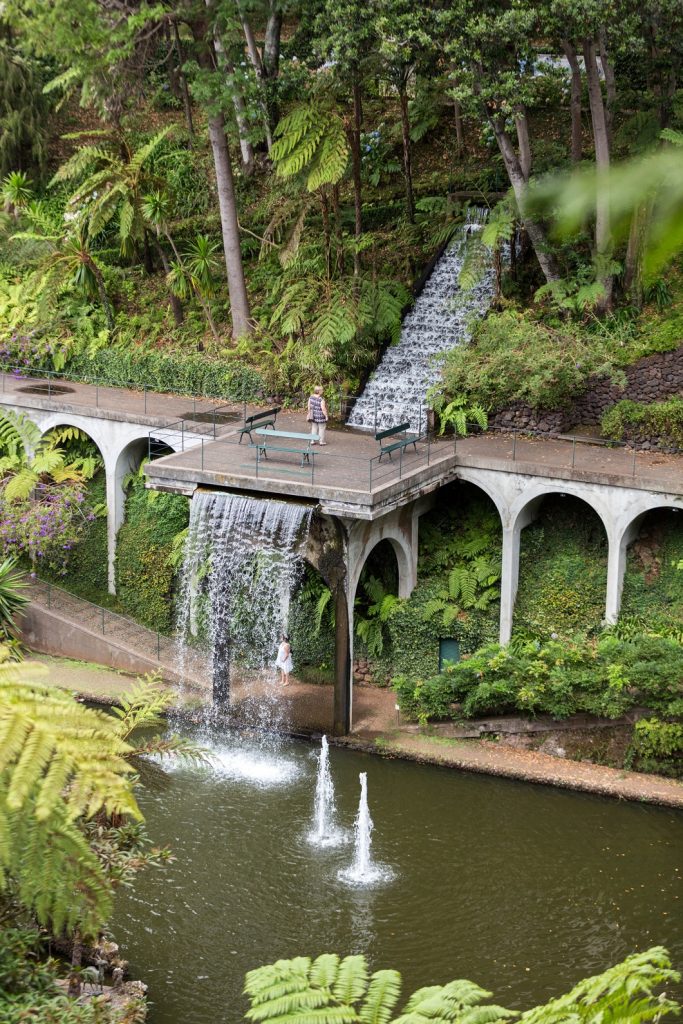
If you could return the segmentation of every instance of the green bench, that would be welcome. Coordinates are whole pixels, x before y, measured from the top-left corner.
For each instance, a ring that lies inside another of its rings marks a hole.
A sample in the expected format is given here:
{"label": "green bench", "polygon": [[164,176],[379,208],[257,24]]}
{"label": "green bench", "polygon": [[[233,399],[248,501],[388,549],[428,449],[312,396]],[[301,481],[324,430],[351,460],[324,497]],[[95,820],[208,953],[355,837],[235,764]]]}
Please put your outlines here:
{"label": "green bench", "polygon": [[[412,444],[416,452],[417,434],[396,439],[396,435],[403,433],[410,428],[410,422],[405,422],[398,425],[376,433],[375,438],[380,444],[380,451],[379,462],[387,453],[392,461],[392,451],[405,449]],[[394,437],[394,440],[387,443],[381,443]]]}
{"label": "green bench", "polygon": [[251,434],[257,427],[264,428],[270,427],[274,429],[277,416],[281,407],[278,407],[245,417],[244,423],[240,429],[239,444],[246,433],[249,437],[251,442]]}
{"label": "green bench", "polygon": [[[270,429],[261,426],[254,428],[254,433],[262,437],[263,441],[251,442],[250,447],[255,448],[256,452],[257,464],[261,456],[267,460],[268,452],[276,452],[291,453],[301,455],[301,466],[303,467],[306,463],[310,464],[311,457],[315,454],[312,449],[313,442],[318,441],[318,435],[276,430],[274,427]],[[307,442],[304,448],[270,443],[272,439],[276,439],[285,441],[294,440]]]}

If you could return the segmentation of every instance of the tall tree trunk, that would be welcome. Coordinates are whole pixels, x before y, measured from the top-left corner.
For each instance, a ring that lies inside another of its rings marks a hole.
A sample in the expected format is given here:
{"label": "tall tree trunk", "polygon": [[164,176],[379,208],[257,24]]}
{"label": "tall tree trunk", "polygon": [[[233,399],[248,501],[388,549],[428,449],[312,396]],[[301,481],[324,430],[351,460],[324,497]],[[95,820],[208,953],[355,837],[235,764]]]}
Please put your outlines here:
{"label": "tall tree trunk", "polygon": [[175,44],[169,24],[165,22],[163,28],[164,42],[168,49],[167,52],[166,61],[170,91],[173,96],[177,101],[181,101],[181,93],[178,74],[179,69],[176,63]]}
{"label": "tall tree trunk", "polygon": [[571,73],[570,107],[571,121],[571,158],[573,163],[579,163],[582,158],[582,133],[581,100],[582,87],[580,67],[576,50],[573,44],[568,39],[562,39],[561,44],[569,65]]}
{"label": "tall tree trunk", "polygon": [[598,176],[598,186],[596,202],[595,252],[599,267],[599,279],[604,291],[604,295],[597,305],[598,312],[604,313],[612,306],[613,276],[604,266],[600,269],[600,265],[610,260],[612,246],[609,204],[609,187],[604,179],[609,172],[610,160],[609,134],[597,62],[596,41],[591,38],[585,38],[583,48],[594,141],[596,165]]}
{"label": "tall tree trunk", "polygon": [[242,171],[245,176],[251,176],[254,169],[254,152],[252,144],[248,136],[248,131],[246,107],[242,96],[234,81],[235,68],[233,64],[228,58],[224,47],[218,33],[214,31],[214,44],[219,64],[233,79],[233,84],[230,90],[238,132],[242,162]]}
{"label": "tall tree trunk", "polygon": [[[171,308],[176,325],[180,326],[184,320],[184,314],[182,304],[177,296],[170,287],[167,287],[170,308]],[[168,259],[165,252],[158,239],[154,238],[154,243],[164,270],[166,281],[168,282],[171,269]]]}
{"label": "tall tree trunk", "polygon": [[247,45],[247,50],[252,64],[258,76],[262,78],[264,71],[261,56],[257,46],[251,26],[247,18],[243,16],[242,22],[245,38]]}
{"label": "tall tree trunk", "polygon": [[100,269],[92,259],[89,264],[96,281],[98,292],[105,314],[108,330],[113,335],[115,328],[114,313],[109,298],[107,294],[103,276]]}
{"label": "tall tree trunk", "polygon": [[454,100],[454,113],[456,136],[456,151],[458,155],[462,154],[465,146],[464,139],[464,130],[462,114],[462,106],[459,100]]}
{"label": "tall tree trunk", "polygon": [[325,189],[321,187],[320,194],[320,199],[324,238],[326,273],[328,281],[331,277],[331,231],[328,198]]}
{"label": "tall tree trunk", "polygon": [[[354,230],[355,240],[358,245],[363,232],[362,217],[361,149],[362,105],[360,85],[358,79],[355,75],[352,86],[353,106],[353,125],[351,136],[352,170],[354,194]],[[359,277],[361,270],[361,255],[357,250],[354,254],[354,277]]]}
{"label": "tall tree trunk", "polygon": [[[253,333],[240,246],[240,238],[232,166],[225,129],[225,120],[222,113],[209,114],[207,123],[215,170],[229,295],[230,300],[233,339]],[[191,25],[194,38],[198,45],[197,49],[198,63],[203,70],[216,73],[216,64],[213,40],[206,20],[196,19]]]}
{"label": "tall tree trunk", "polygon": [[345,266],[340,206],[339,186],[336,182],[332,187],[332,206],[334,214],[336,245],[337,250],[336,259],[336,267],[338,275],[343,276],[345,270]]}
{"label": "tall tree trunk", "polygon": [[485,114],[493,130],[516,200],[523,226],[532,245],[542,271],[547,282],[558,280],[561,275],[551,249],[546,230],[542,222],[529,216],[525,208],[527,185],[519,159],[505,127],[503,119],[492,115],[485,107]]}
{"label": "tall tree trunk", "polygon": [[143,233],[143,260],[146,274],[150,275],[154,273],[154,266],[151,249],[149,243],[149,238],[148,231],[145,229]]}
{"label": "tall tree trunk", "polygon": [[265,32],[263,56],[263,63],[266,76],[271,79],[277,78],[279,71],[281,33],[283,18],[279,0],[270,0],[270,9]]}
{"label": "tall tree trunk", "polygon": [[527,116],[524,108],[520,106],[515,113],[515,123],[518,142],[519,161],[522,174],[527,184],[531,173],[532,159]]}
{"label": "tall tree trunk", "polygon": [[187,80],[182,67],[184,62],[182,46],[176,20],[172,22],[175,47],[179,64],[178,77],[185,119],[191,146],[195,139],[195,134],[191,104]]}
{"label": "tall tree trunk", "polygon": [[643,298],[643,257],[652,207],[652,202],[645,202],[638,206],[633,215],[630,228],[625,260],[623,286],[630,305],[638,309],[642,308]]}
{"label": "tall tree trunk", "polygon": [[77,998],[81,992],[81,986],[80,969],[82,964],[83,948],[82,937],[80,932],[77,928],[74,932],[72,941],[71,970],[68,980],[68,988],[67,993],[70,998]]}
{"label": "tall tree trunk", "polygon": [[403,148],[403,156],[406,202],[406,211],[409,222],[414,224],[414,201],[412,177],[411,152],[410,127],[408,108],[408,98],[406,86],[402,85],[400,89],[400,99],[402,134]]}
{"label": "tall tree trunk", "polygon": [[606,28],[602,25],[599,34],[599,39],[601,63],[604,76],[606,97],[605,117],[609,143],[611,148],[612,143],[613,121],[614,113],[616,105],[616,81],[613,67],[609,57]]}
{"label": "tall tree trunk", "polygon": [[252,333],[249,302],[247,294],[240,245],[239,229],[231,161],[226,137],[224,116],[220,114],[208,118],[208,129],[215,167],[221,223],[231,310],[232,328],[232,337],[237,338]]}

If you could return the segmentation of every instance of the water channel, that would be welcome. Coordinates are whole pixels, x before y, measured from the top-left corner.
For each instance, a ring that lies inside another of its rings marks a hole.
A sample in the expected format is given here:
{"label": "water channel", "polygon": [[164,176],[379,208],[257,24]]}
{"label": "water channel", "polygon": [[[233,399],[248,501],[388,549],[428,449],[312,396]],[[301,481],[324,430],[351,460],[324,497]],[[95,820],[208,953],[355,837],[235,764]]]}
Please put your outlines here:
{"label": "water channel", "polygon": [[683,874],[683,817],[676,812],[380,758],[332,747],[329,763],[336,794],[336,819],[351,835],[359,797],[359,772],[367,772],[369,803],[374,823],[372,856],[390,870],[374,886],[354,886],[342,878],[353,857],[353,843],[311,845],[318,748],[289,740],[277,751],[260,753],[248,745],[219,744],[213,767],[176,767],[164,790],[140,794],[153,842],[171,846],[176,859],[167,869],[140,874],[133,892],[120,892],[112,930],[131,962],[132,974],[150,984],[151,1024],[217,1024],[240,1021],[245,1007],[241,994],[245,971],[281,957],[330,951],[366,953],[373,968],[392,966],[404,972],[404,996],[419,986],[465,976],[491,990],[499,1004],[525,1009],[616,962],[629,953],[661,942],[669,949],[677,967],[683,964],[682,878]]}

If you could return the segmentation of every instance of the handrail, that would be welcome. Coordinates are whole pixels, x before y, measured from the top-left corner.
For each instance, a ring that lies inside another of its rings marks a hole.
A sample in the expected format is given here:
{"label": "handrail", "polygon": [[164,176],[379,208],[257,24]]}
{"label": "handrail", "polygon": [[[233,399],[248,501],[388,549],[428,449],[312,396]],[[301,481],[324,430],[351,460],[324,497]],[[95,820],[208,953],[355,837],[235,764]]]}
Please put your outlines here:
{"label": "handrail", "polygon": [[29,592],[34,591],[46,591],[47,607],[52,609],[53,595],[55,591],[94,610],[101,634],[106,636],[106,616],[117,622],[124,623],[137,629],[155,635],[156,640],[155,649],[157,662],[161,663],[161,647],[162,641],[175,642],[175,636],[163,634],[159,631],[143,625],[127,615],[113,611],[103,606],[90,601],[59,586],[51,581],[42,579],[30,573],[26,578]]}

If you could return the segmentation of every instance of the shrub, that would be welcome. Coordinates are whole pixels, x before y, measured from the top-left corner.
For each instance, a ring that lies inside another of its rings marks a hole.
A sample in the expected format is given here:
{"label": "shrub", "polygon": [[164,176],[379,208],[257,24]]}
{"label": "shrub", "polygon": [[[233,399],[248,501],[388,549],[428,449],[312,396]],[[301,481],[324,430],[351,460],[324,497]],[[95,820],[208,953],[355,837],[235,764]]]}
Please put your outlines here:
{"label": "shrub", "polygon": [[551,641],[544,645],[539,642],[514,643],[505,648],[495,644],[481,648],[469,658],[446,668],[442,673],[425,679],[402,676],[393,681],[404,713],[422,721],[441,718],[470,718],[482,715],[511,713],[548,714],[559,720],[579,712],[616,719],[633,707],[644,706],[664,716],[679,716],[683,710],[683,646],[673,640],[649,635],[622,640],[606,631],[595,644],[580,638],[572,642]]}
{"label": "shrub", "polygon": [[649,771],[676,777],[680,777],[683,772],[683,725],[678,722],[668,722],[655,718],[639,720],[635,725],[633,739],[627,755],[627,765],[643,771]]}
{"label": "shrub", "polygon": [[69,362],[67,372],[79,379],[97,379],[102,385],[143,387],[147,386],[150,390],[188,394],[199,394],[233,400],[253,401],[263,395],[265,384],[259,372],[251,367],[239,362],[212,360],[200,355],[167,355],[156,352],[143,352],[127,349],[110,347],[99,351],[91,358],[81,354]]}
{"label": "shrub", "polygon": [[554,329],[516,311],[508,310],[490,315],[478,324],[471,344],[456,347],[448,354],[443,371],[443,387],[447,397],[462,395],[492,411],[503,408],[514,402],[522,402],[536,409],[548,409],[568,406],[582,390],[588,377],[593,373],[610,369],[610,365],[600,343],[596,339],[572,333],[568,328],[561,330]]}
{"label": "shrub", "polygon": [[604,436],[617,440],[629,439],[639,437],[656,440],[665,447],[683,448],[683,398],[673,396],[663,401],[648,403],[642,403],[626,400],[617,403],[605,412],[602,418],[601,427]]}

